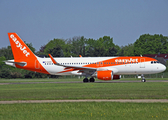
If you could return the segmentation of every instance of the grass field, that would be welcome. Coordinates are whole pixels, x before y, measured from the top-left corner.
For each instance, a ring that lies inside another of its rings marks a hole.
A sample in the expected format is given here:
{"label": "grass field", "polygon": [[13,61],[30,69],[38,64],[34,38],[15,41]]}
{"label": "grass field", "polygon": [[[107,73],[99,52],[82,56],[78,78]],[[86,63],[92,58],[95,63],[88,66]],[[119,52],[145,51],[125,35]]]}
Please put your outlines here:
{"label": "grass field", "polygon": [[[62,120],[66,119],[74,120],[79,119],[84,120],[99,119],[127,120],[131,120],[135,119],[142,120],[146,119],[151,120],[155,119],[162,120],[166,120],[168,117],[168,103],[129,103],[107,102],[80,102],[76,103],[36,103],[14,104],[0,104],[0,120],[31,120],[49,120],[53,119]],[[58,84],[54,83],[32,84],[8,84],[0,85],[0,101],[5,100],[43,100],[50,99],[48,100],[61,99],[168,99],[168,82],[149,82],[144,83],[138,82],[136,83],[60,83]],[[5,81],[12,82],[45,82],[73,81],[77,81],[78,79],[70,80],[64,79],[59,80],[57,79],[29,79],[25,80],[19,79],[13,80],[7,80]],[[2,83],[4,83],[4,79],[0,81]]]}
{"label": "grass field", "polygon": [[60,120],[89,120],[93,119],[110,120],[136,120],[134,119],[143,120],[167,120],[168,116],[168,103],[126,103],[108,102],[104,102],[98,103],[94,102],[82,103],[54,103],[34,104],[16,104],[0,105],[0,119],[3,120],[31,120],[49,120],[53,119]]}
{"label": "grass field", "polygon": [[136,83],[58,83],[60,84],[53,83],[33,84],[18,84],[0,85],[0,100],[35,100],[56,99],[168,99],[168,82],[157,82],[143,83],[140,82]]}

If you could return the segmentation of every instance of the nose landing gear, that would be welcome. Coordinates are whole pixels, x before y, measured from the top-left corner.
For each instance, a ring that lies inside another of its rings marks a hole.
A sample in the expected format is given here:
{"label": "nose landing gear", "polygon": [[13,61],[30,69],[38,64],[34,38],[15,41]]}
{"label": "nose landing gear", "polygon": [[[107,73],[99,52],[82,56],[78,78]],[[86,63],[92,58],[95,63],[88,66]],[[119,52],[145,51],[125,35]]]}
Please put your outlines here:
{"label": "nose landing gear", "polygon": [[142,79],[141,82],[146,82],[146,80],[144,79]]}
{"label": "nose landing gear", "polygon": [[141,82],[146,82],[146,80],[143,74],[141,75],[142,79]]}

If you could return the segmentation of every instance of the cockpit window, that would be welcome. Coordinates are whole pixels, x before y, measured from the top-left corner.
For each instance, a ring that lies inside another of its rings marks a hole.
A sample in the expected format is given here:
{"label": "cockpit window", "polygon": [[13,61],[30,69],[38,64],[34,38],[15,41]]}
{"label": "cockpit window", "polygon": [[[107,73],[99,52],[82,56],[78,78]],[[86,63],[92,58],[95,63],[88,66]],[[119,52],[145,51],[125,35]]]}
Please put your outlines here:
{"label": "cockpit window", "polygon": [[151,61],[151,64],[161,63],[159,61]]}

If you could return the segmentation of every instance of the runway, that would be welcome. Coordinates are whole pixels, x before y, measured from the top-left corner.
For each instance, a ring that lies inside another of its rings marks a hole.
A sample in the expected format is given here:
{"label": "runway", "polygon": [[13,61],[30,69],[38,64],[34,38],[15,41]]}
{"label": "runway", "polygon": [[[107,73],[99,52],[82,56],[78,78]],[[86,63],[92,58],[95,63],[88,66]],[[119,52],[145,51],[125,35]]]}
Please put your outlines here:
{"label": "runway", "polygon": [[168,103],[168,99],[82,99],[80,100],[23,100],[7,101],[0,101],[0,104],[12,104],[27,103],[58,103],[62,102],[60,103],[65,102],[114,102],[129,103]]}
{"label": "runway", "polygon": [[[83,83],[83,81],[69,81],[71,82],[65,81],[67,82],[16,82],[4,83],[0,83],[0,85],[4,85],[15,84],[37,84],[52,83],[56,84],[65,83]],[[93,83],[139,83],[140,82],[141,84],[141,80],[131,80],[125,81],[127,80],[121,81],[123,80],[116,80],[118,81],[114,80],[116,81],[96,81]],[[145,82],[168,82],[168,80],[148,80]],[[88,83],[90,83],[89,81]]]}

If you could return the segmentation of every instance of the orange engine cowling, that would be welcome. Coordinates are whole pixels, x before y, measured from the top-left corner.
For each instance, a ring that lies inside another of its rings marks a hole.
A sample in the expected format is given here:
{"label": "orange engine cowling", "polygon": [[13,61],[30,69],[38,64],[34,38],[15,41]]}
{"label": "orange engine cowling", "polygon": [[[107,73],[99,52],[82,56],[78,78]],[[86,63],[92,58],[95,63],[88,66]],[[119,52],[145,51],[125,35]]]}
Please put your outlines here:
{"label": "orange engine cowling", "polygon": [[113,71],[109,70],[104,70],[106,71],[97,71],[96,77],[101,80],[110,80],[119,79],[122,77],[119,75],[113,75]]}

